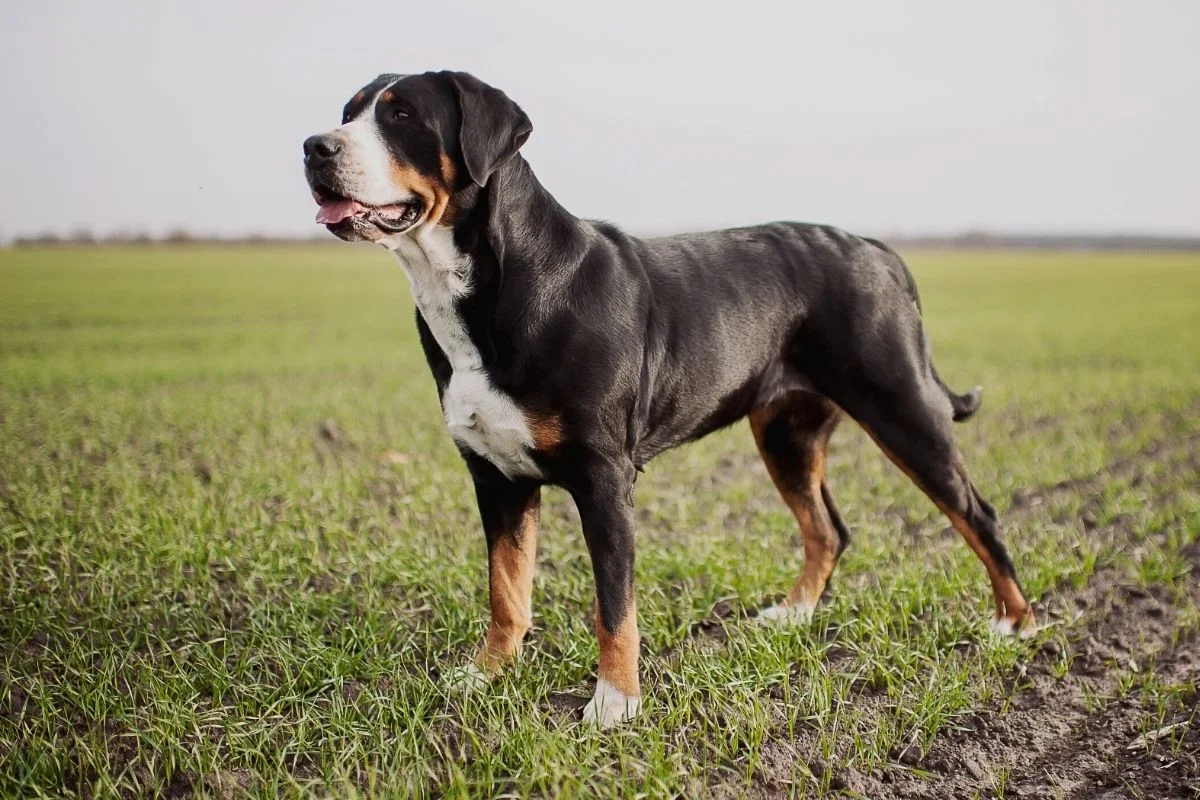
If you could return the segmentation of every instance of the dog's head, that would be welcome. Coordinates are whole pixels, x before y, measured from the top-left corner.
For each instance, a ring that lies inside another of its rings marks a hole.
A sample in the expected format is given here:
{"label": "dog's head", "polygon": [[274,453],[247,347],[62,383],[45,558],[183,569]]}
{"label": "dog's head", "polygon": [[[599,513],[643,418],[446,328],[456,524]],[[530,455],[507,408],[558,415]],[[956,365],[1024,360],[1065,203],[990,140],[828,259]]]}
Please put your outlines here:
{"label": "dog's head", "polygon": [[533,129],[526,114],[504,93],[465,73],[440,72],[417,75],[382,75],[356,93],[344,107],[341,125],[329,132],[308,137],[303,146],[306,177],[319,208],[316,219],[341,239],[379,241],[428,225],[449,224],[453,221],[452,199],[461,188],[471,185],[485,186],[492,173],[516,154]]}

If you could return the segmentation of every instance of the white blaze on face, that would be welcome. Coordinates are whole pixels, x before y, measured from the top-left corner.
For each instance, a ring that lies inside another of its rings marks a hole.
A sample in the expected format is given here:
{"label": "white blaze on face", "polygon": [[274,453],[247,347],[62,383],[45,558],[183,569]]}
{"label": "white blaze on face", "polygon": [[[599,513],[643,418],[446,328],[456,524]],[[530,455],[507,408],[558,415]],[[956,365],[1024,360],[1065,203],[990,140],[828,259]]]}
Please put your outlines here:
{"label": "white blaze on face", "polygon": [[331,131],[343,141],[344,152],[338,163],[337,178],[345,194],[362,204],[372,206],[383,206],[411,201],[416,198],[411,192],[396,184],[394,175],[396,164],[377,122],[375,110],[380,96],[396,83],[398,79],[378,90],[367,106],[351,121]]}

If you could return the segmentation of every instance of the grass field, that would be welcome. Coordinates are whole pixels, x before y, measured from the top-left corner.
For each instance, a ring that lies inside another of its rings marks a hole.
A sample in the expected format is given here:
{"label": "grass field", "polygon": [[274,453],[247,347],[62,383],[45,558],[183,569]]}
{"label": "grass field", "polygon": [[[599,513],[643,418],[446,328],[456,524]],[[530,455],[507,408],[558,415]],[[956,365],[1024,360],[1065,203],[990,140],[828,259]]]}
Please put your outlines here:
{"label": "grass field", "polygon": [[745,423],[659,458],[639,481],[638,607],[643,638],[644,715],[628,727],[604,734],[577,723],[591,692],[597,653],[590,627],[591,575],[575,512],[561,490],[547,490],[534,599],[535,630],[515,670],[484,694],[460,697],[445,689],[449,668],[467,662],[486,625],[486,556],[466,472],[448,438],[416,339],[405,277],[382,252],[345,246],[302,249],[0,250],[0,796],[541,796],[1190,797],[1200,793],[1200,588],[1200,254],[966,253],[911,254],[941,375],[955,388],[985,385],[984,410],[958,431],[976,482],[1003,514],[1008,542],[1046,630],[1030,642],[997,641],[984,632],[991,599],[982,567],[934,509],[852,424],[842,425],[831,447],[831,485],[855,538],[811,627],[783,632],[752,625],[747,614],[787,592],[801,568],[797,531],[758,459]]}

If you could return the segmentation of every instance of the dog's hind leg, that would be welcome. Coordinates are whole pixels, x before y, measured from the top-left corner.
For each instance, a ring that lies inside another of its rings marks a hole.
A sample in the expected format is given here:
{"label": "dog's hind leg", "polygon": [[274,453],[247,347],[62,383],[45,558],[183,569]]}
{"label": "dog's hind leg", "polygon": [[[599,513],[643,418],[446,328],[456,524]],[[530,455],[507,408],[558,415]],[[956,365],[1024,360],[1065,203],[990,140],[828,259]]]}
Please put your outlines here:
{"label": "dog's hind leg", "polygon": [[[993,627],[997,632],[1030,635],[1036,630],[1034,616],[1016,576],[1013,563],[1000,537],[1000,527],[996,512],[970,480],[964,459],[953,436],[954,405],[931,371],[916,364],[889,373],[886,378],[861,376],[859,380],[831,393],[842,408],[859,422],[885,453],[943,511],[987,569],[996,605]],[[904,363],[900,352],[895,363]]]}
{"label": "dog's hind leg", "polygon": [[759,619],[787,623],[807,622],[826,587],[837,560],[849,541],[849,532],[837,509],[825,480],[828,441],[841,417],[841,411],[825,397],[809,392],[788,394],[783,400],[753,410],[749,416],[750,425],[762,457],[777,488],[798,521],[803,540],[805,557],[802,575],[782,603],[760,611]]}

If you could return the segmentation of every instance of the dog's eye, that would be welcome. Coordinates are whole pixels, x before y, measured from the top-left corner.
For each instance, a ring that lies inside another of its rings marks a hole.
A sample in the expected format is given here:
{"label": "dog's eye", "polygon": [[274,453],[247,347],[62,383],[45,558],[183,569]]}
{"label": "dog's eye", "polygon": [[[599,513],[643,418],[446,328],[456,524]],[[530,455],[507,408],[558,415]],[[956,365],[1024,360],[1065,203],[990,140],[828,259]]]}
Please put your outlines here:
{"label": "dog's eye", "polygon": [[398,108],[392,111],[392,119],[396,121],[407,119],[410,116],[407,110],[400,108]]}

